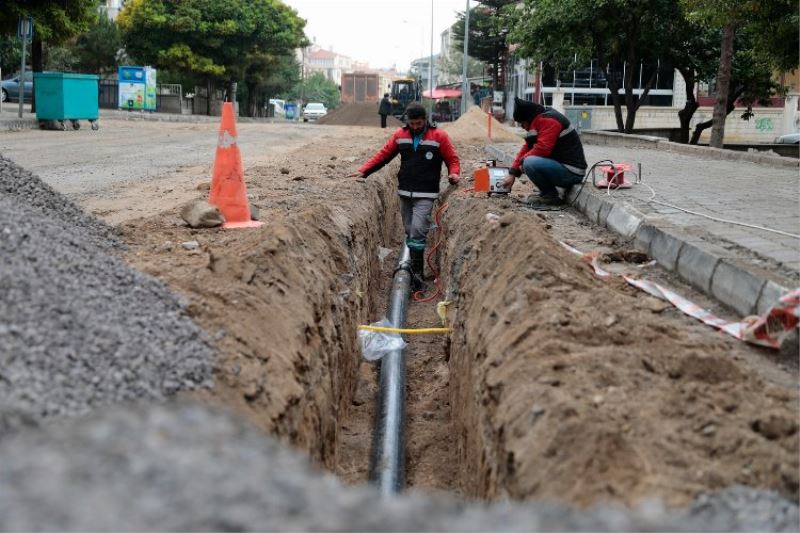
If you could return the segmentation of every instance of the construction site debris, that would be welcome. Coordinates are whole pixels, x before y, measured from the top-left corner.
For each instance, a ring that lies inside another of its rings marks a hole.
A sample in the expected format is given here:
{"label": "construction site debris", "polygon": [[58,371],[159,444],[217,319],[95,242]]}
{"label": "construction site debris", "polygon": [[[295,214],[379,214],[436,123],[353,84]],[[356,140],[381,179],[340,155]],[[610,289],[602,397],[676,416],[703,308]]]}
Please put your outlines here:
{"label": "construction site debris", "polygon": [[5,191],[0,197],[0,317],[0,436],[5,437],[8,429],[37,423],[44,418],[81,415],[96,407],[124,401],[160,400],[180,390],[209,385],[214,355],[200,330],[184,315],[185,304],[160,282],[126,266],[123,261],[107,252],[120,243],[112,229],[84,213],[37,178],[6,160],[0,160],[0,183]]}
{"label": "construction site debris", "polygon": [[301,455],[232,416],[195,405],[171,404],[112,409],[70,424],[59,424],[0,442],[0,531],[106,531],[123,529],[141,531],[528,531],[687,531],[797,531],[798,507],[774,493],[738,487],[700,497],[688,510],[673,510],[651,501],[629,510],[616,506],[598,506],[587,511],[541,502],[482,504],[468,504],[445,495],[413,491],[386,501],[371,486],[347,487],[332,476],[320,473]]}

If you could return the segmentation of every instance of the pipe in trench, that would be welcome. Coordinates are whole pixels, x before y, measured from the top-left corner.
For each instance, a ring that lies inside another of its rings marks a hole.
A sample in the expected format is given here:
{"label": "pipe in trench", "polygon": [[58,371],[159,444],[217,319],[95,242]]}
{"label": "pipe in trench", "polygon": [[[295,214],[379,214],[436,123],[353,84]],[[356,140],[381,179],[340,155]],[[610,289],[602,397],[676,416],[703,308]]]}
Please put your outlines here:
{"label": "pipe in trench", "polygon": [[[378,485],[381,495],[385,497],[391,496],[401,491],[405,484],[404,438],[405,408],[405,349],[391,351],[383,357],[380,364],[379,393],[370,470],[370,481]],[[387,313],[387,318],[393,327],[402,328],[405,322],[409,297],[411,277],[410,270],[410,254],[408,246],[404,246],[393,278]]]}

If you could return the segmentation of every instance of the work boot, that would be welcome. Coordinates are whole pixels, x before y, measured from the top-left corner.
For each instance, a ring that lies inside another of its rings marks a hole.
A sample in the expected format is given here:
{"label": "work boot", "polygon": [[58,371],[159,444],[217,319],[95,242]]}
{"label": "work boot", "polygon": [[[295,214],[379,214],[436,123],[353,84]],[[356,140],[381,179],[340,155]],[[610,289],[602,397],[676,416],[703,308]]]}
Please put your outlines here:
{"label": "work boot", "polygon": [[418,250],[410,249],[411,263],[411,289],[415,292],[421,290],[423,287],[424,273],[424,250]]}

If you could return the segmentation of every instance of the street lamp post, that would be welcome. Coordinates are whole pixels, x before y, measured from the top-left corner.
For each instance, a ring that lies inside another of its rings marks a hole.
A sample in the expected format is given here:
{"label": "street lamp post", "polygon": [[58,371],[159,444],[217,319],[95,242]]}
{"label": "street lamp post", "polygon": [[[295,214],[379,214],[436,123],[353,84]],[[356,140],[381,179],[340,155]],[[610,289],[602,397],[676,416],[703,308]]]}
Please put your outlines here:
{"label": "street lamp post", "polygon": [[469,30],[469,19],[470,13],[469,0],[466,0],[464,35],[463,60],[462,83],[461,115],[467,112],[469,93],[468,66],[468,52]]}
{"label": "street lamp post", "polygon": [[429,71],[429,85],[430,107],[430,115],[432,120],[433,110],[433,51],[434,29],[434,2],[435,1],[431,0],[431,41],[430,48]]}

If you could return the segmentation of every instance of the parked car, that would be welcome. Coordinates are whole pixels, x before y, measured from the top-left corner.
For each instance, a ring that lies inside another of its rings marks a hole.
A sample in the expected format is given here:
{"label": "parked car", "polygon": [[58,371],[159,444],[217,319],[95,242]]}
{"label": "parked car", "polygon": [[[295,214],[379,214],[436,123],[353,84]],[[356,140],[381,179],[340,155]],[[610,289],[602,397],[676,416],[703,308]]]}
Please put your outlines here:
{"label": "parked car", "polygon": [[[5,102],[12,100],[18,101],[20,81],[19,75],[14,77],[0,82],[0,101]],[[32,99],[33,89],[33,73],[29,71],[24,73],[23,92],[23,101],[29,101]]]}
{"label": "parked car", "polygon": [[307,122],[310,120],[316,120],[326,115],[327,111],[326,107],[321,103],[317,103],[308,103],[305,107],[303,111],[303,121]]}
{"label": "parked car", "polygon": [[774,140],[774,143],[781,144],[800,144],[800,133],[788,133],[790,134],[785,134],[778,137]]}

